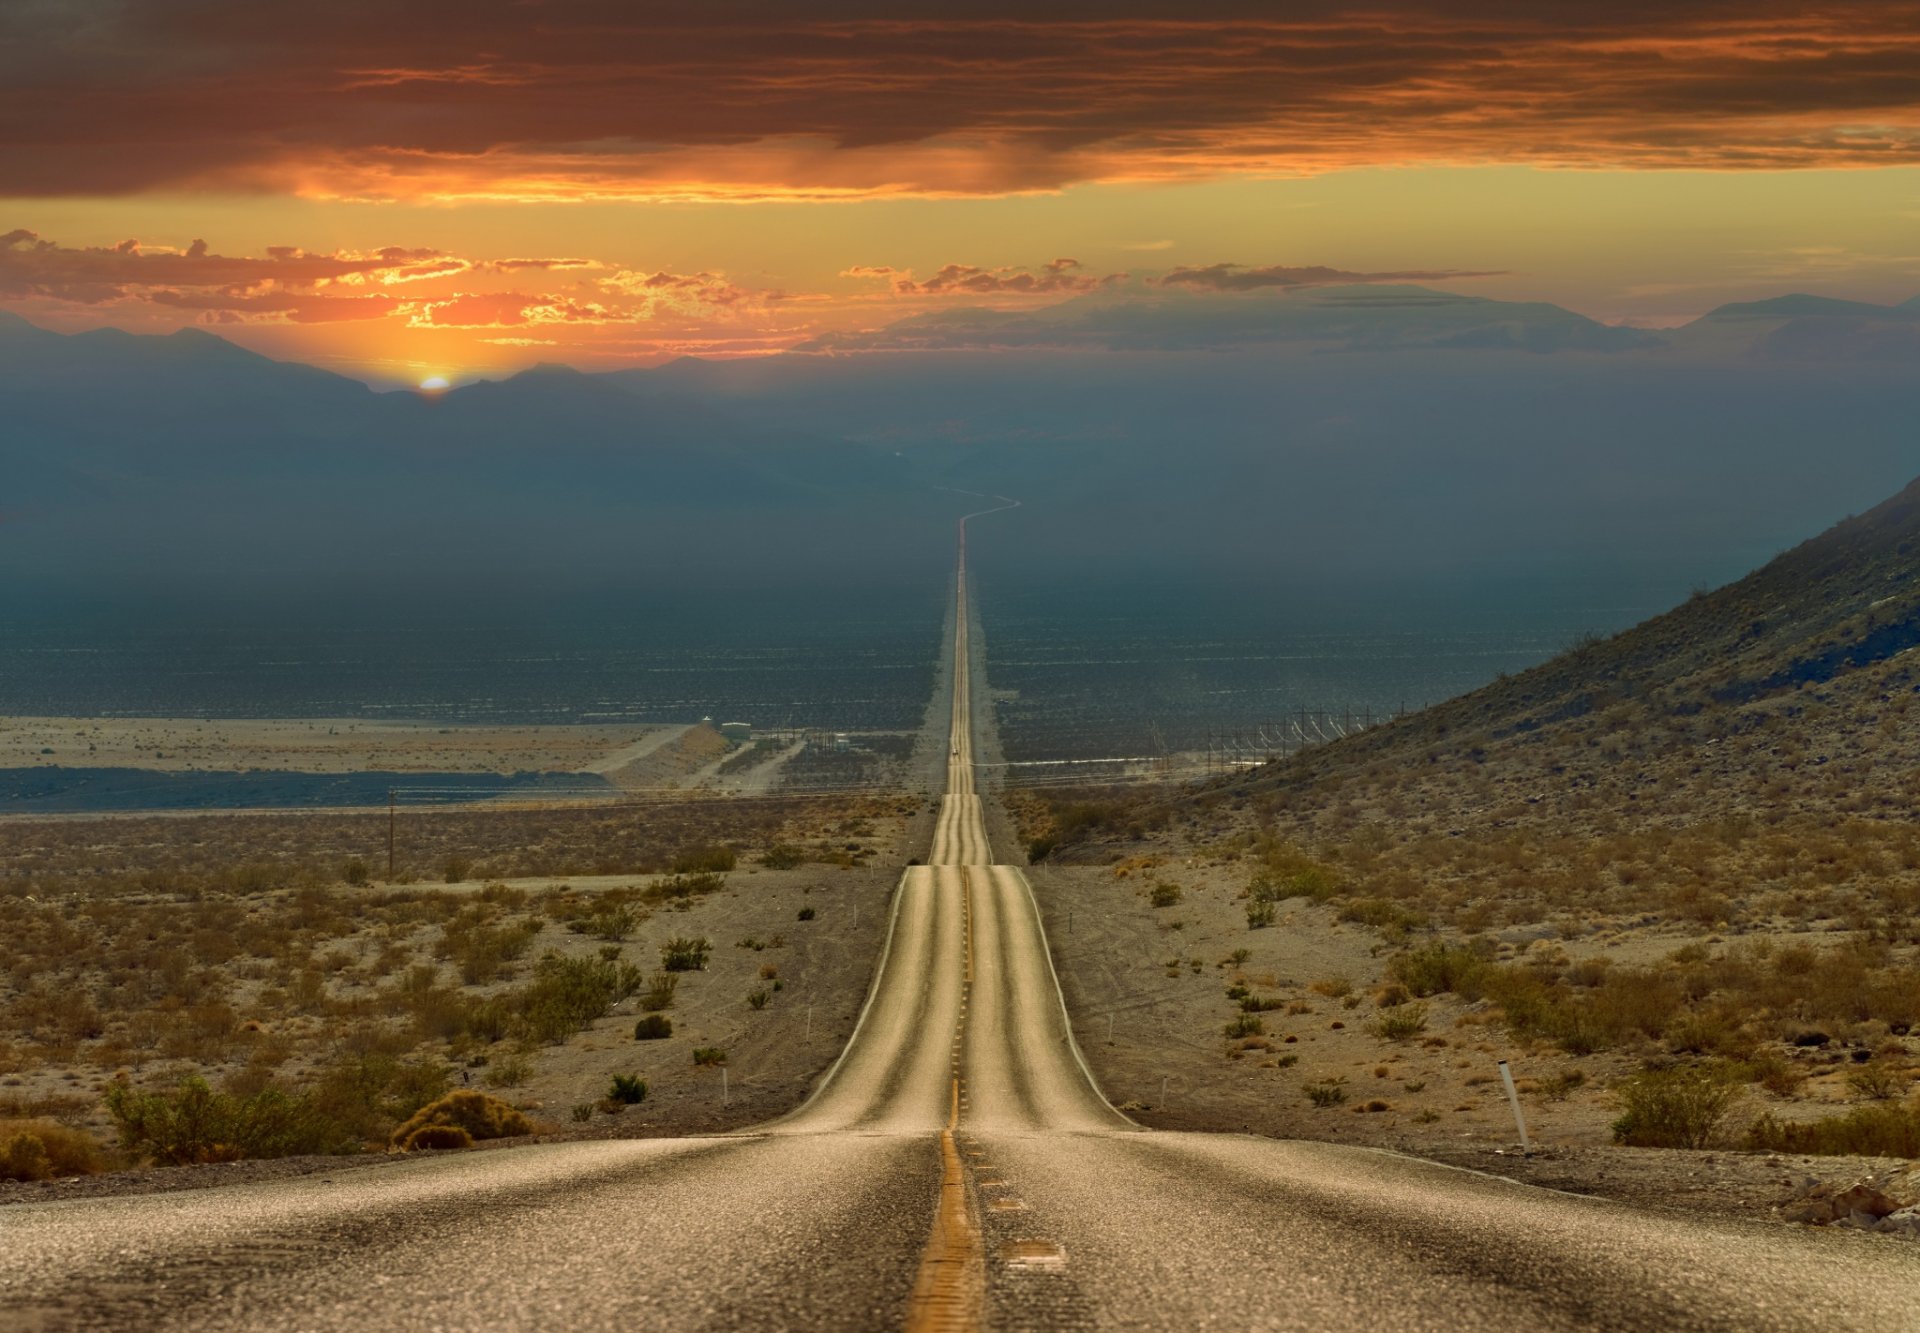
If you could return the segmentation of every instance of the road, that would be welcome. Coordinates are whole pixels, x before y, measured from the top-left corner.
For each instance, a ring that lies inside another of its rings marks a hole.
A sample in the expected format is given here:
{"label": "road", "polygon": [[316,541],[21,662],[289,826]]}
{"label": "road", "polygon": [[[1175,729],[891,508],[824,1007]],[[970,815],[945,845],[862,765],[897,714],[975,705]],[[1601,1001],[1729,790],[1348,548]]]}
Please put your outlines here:
{"label": "road", "polygon": [[802,1108],[754,1131],[719,1137],[539,1145],[296,1181],[0,1209],[0,1328],[601,1329],[951,1328],[1810,1329],[1920,1327],[1920,1254],[1887,1238],[1692,1218],[1559,1194],[1381,1152],[1237,1136],[1146,1132],[1102,1099],[1073,1041],[1030,886],[1019,868],[996,864],[975,786],[964,529],[958,574],[948,783],[929,864],[904,873],[875,985],[846,1049]]}

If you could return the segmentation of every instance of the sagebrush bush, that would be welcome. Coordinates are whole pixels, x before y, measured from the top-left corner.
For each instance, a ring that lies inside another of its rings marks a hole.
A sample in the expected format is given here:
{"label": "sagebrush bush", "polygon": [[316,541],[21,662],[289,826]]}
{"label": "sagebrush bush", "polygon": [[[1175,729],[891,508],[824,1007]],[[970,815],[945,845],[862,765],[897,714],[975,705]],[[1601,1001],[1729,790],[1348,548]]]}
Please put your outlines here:
{"label": "sagebrush bush", "polygon": [[672,1020],[662,1014],[652,1013],[644,1016],[637,1021],[634,1032],[635,1039],[644,1041],[669,1038],[672,1034]]}
{"label": "sagebrush bush", "polygon": [[1313,1105],[1320,1108],[1327,1108],[1342,1104],[1347,1100],[1347,1092],[1342,1079],[1333,1078],[1304,1085],[1303,1092]]}
{"label": "sagebrush bush", "polygon": [[1413,1002],[1384,1009],[1369,1026],[1370,1033],[1384,1041],[1407,1041],[1425,1031],[1428,1019],[1428,1010],[1425,1002]]}
{"label": "sagebrush bush", "polygon": [[718,1067],[725,1064],[727,1060],[727,1054],[724,1049],[713,1047],[700,1047],[693,1050],[692,1054],[693,1062],[696,1066],[705,1067]]}
{"label": "sagebrush bush", "polygon": [[95,1174],[107,1169],[109,1162],[105,1148],[89,1134],[54,1121],[42,1119],[0,1119],[0,1180],[29,1181]]}
{"label": "sagebrush bush", "polygon": [[450,1126],[462,1129],[475,1141],[526,1135],[534,1132],[534,1125],[522,1112],[500,1099],[473,1090],[457,1090],[422,1108],[393,1131],[389,1141],[396,1146],[403,1145],[415,1131],[428,1126]]}
{"label": "sagebrush bush", "polygon": [[657,1012],[671,1007],[679,980],[678,976],[670,972],[659,972],[648,979],[647,988],[642,998],[642,1007],[649,1012]]}
{"label": "sagebrush bush", "polygon": [[1699,1149],[1712,1145],[1724,1119],[1743,1092],[1728,1070],[1719,1067],[1690,1065],[1645,1070],[1625,1080],[1616,1090],[1625,1112],[1612,1124],[1613,1140],[1626,1146]]}
{"label": "sagebrush bush", "polygon": [[124,1079],[116,1079],[106,1090],[104,1102],[127,1150],[165,1164],[186,1164],[358,1151],[362,1145],[353,1127],[330,1118],[310,1096],[292,1094],[270,1086],[249,1095],[214,1091],[203,1078],[187,1078],[171,1091],[140,1092]]}
{"label": "sagebrush bush", "polygon": [[1436,941],[1427,945],[1398,954],[1391,959],[1388,966],[1389,975],[1407,987],[1414,995],[1424,997],[1449,992],[1457,993],[1467,999],[1478,998],[1477,983],[1484,971],[1487,962],[1468,946]]}
{"label": "sagebrush bush", "polygon": [[701,971],[705,969],[711,950],[710,940],[705,937],[692,938],[675,937],[661,947],[662,965],[667,972]]}
{"label": "sagebrush bush", "polygon": [[642,973],[634,966],[603,958],[571,958],[548,952],[537,965],[534,980],[514,997],[519,1013],[516,1026],[528,1039],[557,1045],[608,1013],[614,1004],[633,995],[642,987]]}
{"label": "sagebrush bush", "polygon": [[1230,1039],[1264,1035],[1265,1031],[1264,1022],[1254,1013],[1243,1012],[1228,1021],[1223,1030],[1226,1037]]}

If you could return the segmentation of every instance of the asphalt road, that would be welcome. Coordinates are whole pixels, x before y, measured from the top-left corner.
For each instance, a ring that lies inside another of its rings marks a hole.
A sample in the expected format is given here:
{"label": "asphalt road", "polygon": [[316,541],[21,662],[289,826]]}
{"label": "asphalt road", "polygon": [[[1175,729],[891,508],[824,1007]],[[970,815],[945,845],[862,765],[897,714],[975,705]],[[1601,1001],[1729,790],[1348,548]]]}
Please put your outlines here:
{"label": "asphalt road", "polygon": [[759,1130],[725,1137],[542,1145],[285,1182],[0,1209],[0,1328],[405,1329],[1169,1328],[1397,1329],[1903,1329],[1920,1327],[1920,1251],[1888,1238],[1683,1217],[1557,1194],[1380,1152],[1234,1136],[1144,1132],[1101,1098],[1074,1045],[1029,884],[1018,868],[994,865],[974,782],[963,546],[948,783],[930,865],[907,870],[896,896],[886,954],[853,1039],[806,1105]]}

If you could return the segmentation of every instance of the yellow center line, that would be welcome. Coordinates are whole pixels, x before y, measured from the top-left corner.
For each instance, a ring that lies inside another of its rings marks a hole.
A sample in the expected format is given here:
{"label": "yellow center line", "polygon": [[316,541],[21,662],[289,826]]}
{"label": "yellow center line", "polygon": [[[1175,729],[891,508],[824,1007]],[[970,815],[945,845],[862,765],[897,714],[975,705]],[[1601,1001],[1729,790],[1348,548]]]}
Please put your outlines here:
{"label": "yellow center line", "polygon": [[962,1166],[954,1137],[960,1110],[960,1081],[953,1079],[949,1122],[941,1134],[942,1176],[940,1198],[932,1234],[922,1257],[905,1323],[908,1333],[977,1329],[980,1324],[984,1278],[977,1230],[969,1209]]}

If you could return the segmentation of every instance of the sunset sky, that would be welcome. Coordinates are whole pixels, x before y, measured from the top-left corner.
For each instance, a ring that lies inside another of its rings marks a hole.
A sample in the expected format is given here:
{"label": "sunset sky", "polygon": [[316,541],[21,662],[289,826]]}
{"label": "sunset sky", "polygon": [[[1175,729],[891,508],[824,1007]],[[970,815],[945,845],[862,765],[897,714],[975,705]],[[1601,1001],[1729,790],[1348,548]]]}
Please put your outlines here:
{"label": "sunset sky", "polygon": [[0,8],[0,306],[56,329],[209,327],[248,346],[388,384],[501,373],[543,359],[599,368],[684,354],[752,354],[957,303],[1031,305],[1085,294],[1264,290],[1343,281],[1410,280],[1498,297],[1552,300],[1605,321],[1671,325],[1725,302],[1798,290],[1890,302],[1920,293],[1920,3],[1835,4],[1385,0],[1381,3],[860,4],[350,1],[315,7],[222,0],[27,0]]}

